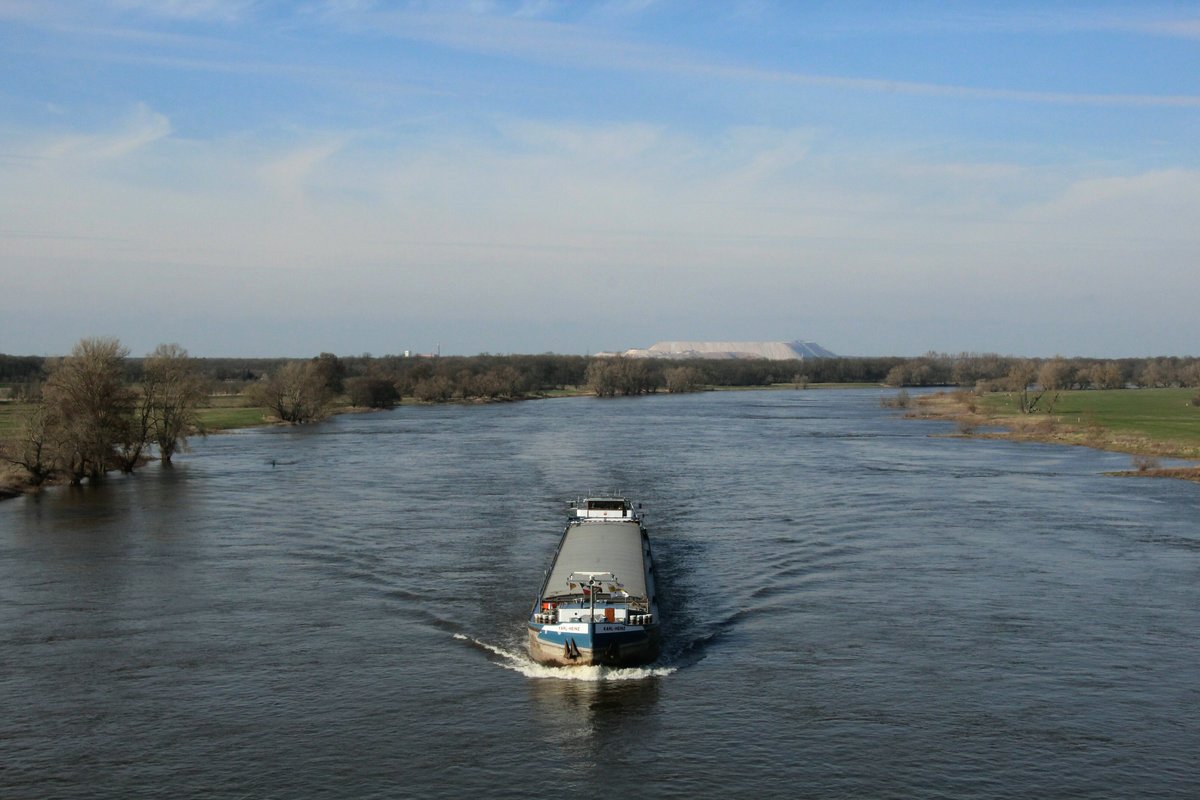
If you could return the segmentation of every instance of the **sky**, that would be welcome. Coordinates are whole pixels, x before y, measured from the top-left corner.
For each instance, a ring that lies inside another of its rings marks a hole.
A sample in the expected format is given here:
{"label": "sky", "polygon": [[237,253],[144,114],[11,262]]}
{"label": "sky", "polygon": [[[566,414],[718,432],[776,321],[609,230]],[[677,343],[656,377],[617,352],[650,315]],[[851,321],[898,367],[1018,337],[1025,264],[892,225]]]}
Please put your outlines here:
{"label": "sky", "polygon": [[116,336],[138,356],[171,341],[199,356],[307,356],[319,353],[585,353],[647,346],[659,340],[812,340],[841,355],[919,355],[930,351],[1103,357],[1200,354],[1200,2],[893,2],[602,0],[395,2],[364,0],[0,0],[0,353],[56,355],[86,336]]}

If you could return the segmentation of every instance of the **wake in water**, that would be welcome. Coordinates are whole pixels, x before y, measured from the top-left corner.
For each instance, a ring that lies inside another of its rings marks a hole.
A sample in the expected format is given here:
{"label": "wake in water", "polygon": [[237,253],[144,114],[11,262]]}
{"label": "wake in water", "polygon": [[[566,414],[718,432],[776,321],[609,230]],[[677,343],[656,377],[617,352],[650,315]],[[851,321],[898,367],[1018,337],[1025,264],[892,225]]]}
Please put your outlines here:
{"label": "wake in water", "polygon": [[655,666],[619,668],[603,666],[548,666],[532,660],[525,652],[511,650],[456,632],[453,638],[466,642],[498,657],[497,665],[522,674],[529,678],[592,682],[639,680],[669,675],[677,671],[677,667]]}

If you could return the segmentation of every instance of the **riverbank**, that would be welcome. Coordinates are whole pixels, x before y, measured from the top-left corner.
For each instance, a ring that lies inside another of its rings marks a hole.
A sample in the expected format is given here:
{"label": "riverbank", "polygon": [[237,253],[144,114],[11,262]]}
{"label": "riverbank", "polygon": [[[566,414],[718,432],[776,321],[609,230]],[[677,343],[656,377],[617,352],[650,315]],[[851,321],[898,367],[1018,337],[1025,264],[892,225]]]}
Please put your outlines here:
{"label": "riverbank", "polygon": [[[279,422],[266,407],[253,405],[245,394],[212,395],[205,406],[197,409],[199,428],[190,438],[250,428],[290,424]],[[60,479],[53,479],[40,484],[33,484],[24,469],[0,460],[0,500],[11,499],[65,483]],[[0,406],[0,448],[13,445],[22,425],[21,418],[28,406],[14,402],[2,402]],[[589,396],[593,394],[582,387],[566,387],[518,398],[473,398],[446,402],[475,405],[526,400]],[[328,407],[326,418],[347,414],[367,413],[388,410],[353,406],[343,399]],[[436,405],[406,397],[396,405]]]}
{"label": "riverbank", "polygon": [[[209,399],[209,404],[197,410],[201,431],[194,433],[192,437],[232,430],[278,424],[268,416],[268,410],[264,407],[249,405],[245,395],[215,395]],[[24,469],[0,460],[0,500],[10,499],[65,483],[61,480],[51,480],[39,485],[32,483]],[[20,431],[22,414],[30,407],[20,403],[6,402],[0,404],[0,447],[12,446]],[[354,410],[348,407],[335,409],[334,414]]]}
{"label": "riverbank", "polygon": [[[1130,389],[1061,392],[1053,404],[1053,413],[1019,413],[1015,396],[1007,393],[976,394],[968,391],[943,392],[912,398],[905,407],[907,417],[946,420],[956,423],[956,436],[994,438],[1082,446],[1127,453],[1134,457],[1131,470],[1113,474],[1149,477],[1170,477],[1200,482],[1200,466],[1164,467],[1156,461],[1161,458],[1200,460],[1200,407],[1191,405],[1194,389]],[[249,405],[244,395],[213,396],[209,405],[198,411],[205,434],[276,424],[266,408]],[[17,467],[0,464],[0,500],[39,490]],[[720,387],[722,391],[749,389],[799,390],[837,388],[871,388],[879,384],[809,384],[802,386],[788,383],[762,387]],[[0,444],[16,433],[16,404],[0,403]],[[591,396],[591,392],[573,387],[527,398],[536,399]],[[331,415],[368,411],[345,404],[331,408]],[[403,405],[422,405],[407,398]]]}
{"label": "riverbank", "polygon": [[1048,410],[1021,414],[1016,393],[941,392],[913,399],[906,413],[907,417],[946,420],[956,423],[956,436],[1004,439],[1090,447],[1132,455],[1132,468],[1113,475],[1174,478],[1200,482],[1200,465],[1163,467],[1158,459],[1200,460],[1200,408],[1192,404],[1195,389],[1123,389],[1113,390],[1064,391],[1041,399],[1040,406]]}
{"label": "riverbank", "polygon": [[[227,431],[282,424],[272,416],[266,407],[253,405],[245,394],[221,394],[211,396],[205,406],[196,410],[200,429],[193,436],[222,433]],[[23,468],[0,461],[0,501],[39,491],[43,488],[61,484],[62,480],[52,480],[40,485],[32,484]],[[594,392],[583,386],[564,386],[516,398],[473,398],[449,400],[444,402],[473,405],[530,400],[594,396]],[[22,414],[29,407],[15,402],[1,402],[0,407],[0,446],[11,445],[20,432]],[[703,387],[700,391],[715,390],[860,388],[879,384],[864,384],[809,383],[805,384],[783,383],[766,386],[724,387]],[[384,410],[351,406],[345,398],[328,408],[328,416]],[[410,397],[402,400],[398,405],[436,405]]]}

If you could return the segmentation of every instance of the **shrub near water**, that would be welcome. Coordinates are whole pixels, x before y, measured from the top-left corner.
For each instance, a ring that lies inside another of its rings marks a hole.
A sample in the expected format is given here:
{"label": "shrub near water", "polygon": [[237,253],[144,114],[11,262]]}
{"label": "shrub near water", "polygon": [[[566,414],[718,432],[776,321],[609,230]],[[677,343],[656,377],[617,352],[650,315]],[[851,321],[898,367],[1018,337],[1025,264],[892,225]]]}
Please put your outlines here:
{"label": "shrub near water", "polygon": [[1161,468],[1161,462],[1157,457],[1148,455],[1135,455],[1132,459],[1133,465],[1138,472],[1145,472],[1151,470],[1156,470]]}

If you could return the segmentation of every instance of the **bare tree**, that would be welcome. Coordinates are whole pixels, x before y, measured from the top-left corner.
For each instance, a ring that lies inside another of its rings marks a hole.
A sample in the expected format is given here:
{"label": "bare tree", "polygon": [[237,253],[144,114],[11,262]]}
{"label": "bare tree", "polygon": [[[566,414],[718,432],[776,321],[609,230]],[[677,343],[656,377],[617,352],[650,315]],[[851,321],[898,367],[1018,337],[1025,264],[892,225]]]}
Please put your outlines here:
{"label": "bare tree", "polygon": [[1087,381],[1093,388],[1102,389],[1120,389],[1124,387],[1125,381],[1119,365],[1113,361],[1108,361],[1095,364],[1087,371]]}
{"label": "bare tree", "polygon": [[318,376],[323,385],[334,395],[340,395],[344,390],[344,382],[347,372],[345,364],[334,353],[324,352],[312,359],[314,374]]}
{"label": "bare tree", "polygon": [[1171,386],[1176,382],[1175,371],[1173,367],[1167,359],[1147,359],[1137,376],[1136,381],[1139,386],[1150,388],[1155,388]]}
{"label": "bare tree", "polygon": [[594,359],[589,365],[585,374],[585,382],[597,396],[610,397],[618,394],[627,395],[635,395],[654,392],[661,384],[661,375],[646,360],[615,356]]}
{"label": "bare tree", "polygon": [[1075,378],[1075,370],[1073,366],[1059,355],[1052,359],[1042,363],[1038,369],[1037,381],[1043,391],[1056,391],[1068,389]]}
{"label": "bare tree", "polygon": [[79,483],[85,477],[95,480],[104,474],[118,444],[126,439],[130,413],[134,405],[134,394],[124,383],[124,362],[129,352],[116,338],[94,337],[80,340],[70,354],[53,364],[43,390],[43,400],[47,413],[58,429],[60,445],[59,460],[72,483]]}
{"label": "bare tree", "polygon": [[352,405],[359,407],[376,408],[392,408],[401,398],[400,393],[392,379],[382,375],[368,375],[349,378],[345,382],[345,387]]}
{"label": "bare tree", "polygon": [[298,362],[293,361],[285,364],[262,382],[253,387],[250,393],[256,402],[269,408],[281,422],[302,423],[319,420],[326,416],[333,395],[325,381],[325,377],[316,362]]}
{"label": "bare tree", "polygon": [[412,392],[414,398],[421,402],[445,402],[451,399],[454,393],[454,384],[446,375],[436,374],[427,378],[421,379],[414,386]]}
{"label": "bare tree", "polygon": [[135,396],[128,410],[128,415],[119,429],[114,449],[114,458],[121,471],[127,473],[132,472],[142,461],[142,455],[147,445],[151,440],[153,428],[153,408],[146,396]]}
{"label": "bare tree", "polygon": [[1040,400],[1049,394],[1050,396],[1045,409],[1046,413],[1053,413],[1054,408],[1061,396],[1061,391],[1070,388],[1076,378],[1077,368],[1059,355],[1052,359],[1044,362],[1038,367],[1037,380],[1039,387],[1039,393],[1029,406],[1028,411],[1032,413]]}
{"label": "bare tree", "polygon": [[178,344],[160,344],[144,361],[142,409],[148,413],[149,424],[146,438],[157,445],[162,464],[170,464],[174,453],[186,447],[187,436],[199,427],[197,409],[206,402],[208,395],[208,383],[195,367],[186,350]]}
{"label": "bare tree", "polygon": [[683,366],[667,369],[664,374],[667,391],[671,393],[686,393],[699,391],[703,382],[703,376],[698,369],[690,366]]}
{"label": "bare tree", "polygon": [[40,486],[52,477],[56,473],[59,448],[56,438],[58,428],[43,403],[39,402],[29,407],[22,421],[17,438],[3,453],[3,460],[24,469],[28,476],[29,483],[34,486]]}
{"label": "bare tree", "polygon": [[1017,394],[1018,406],[1019,413],[1031,413],[1036,406],[1040,393],[1031,400],[1029,396],[1028,388],[1037,375],[1037,367],[1034,362],[1026,360],[1014,363],[1003,380],[1006,389]]}

